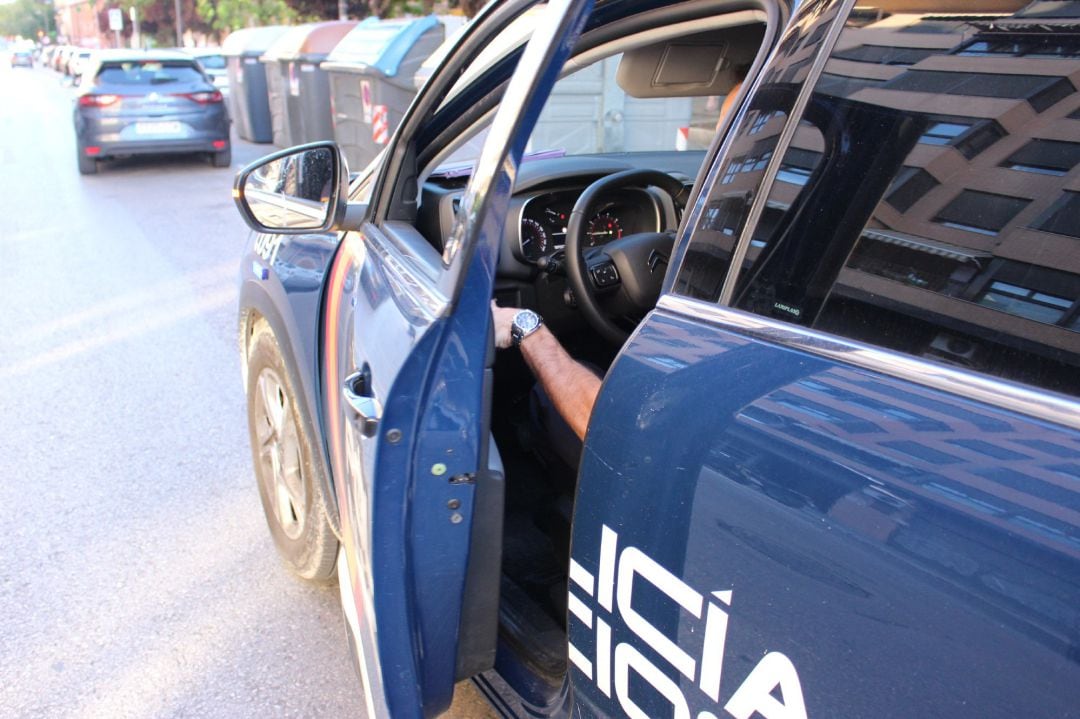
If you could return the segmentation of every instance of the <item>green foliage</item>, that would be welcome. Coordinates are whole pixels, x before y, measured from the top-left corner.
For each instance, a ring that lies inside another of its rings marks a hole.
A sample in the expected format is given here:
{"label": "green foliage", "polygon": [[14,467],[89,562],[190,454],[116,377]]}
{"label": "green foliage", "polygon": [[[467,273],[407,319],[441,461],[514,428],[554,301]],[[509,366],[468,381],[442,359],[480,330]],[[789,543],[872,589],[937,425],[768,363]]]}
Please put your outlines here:
{"label": "green foliage", "polygon": [[21,36],[28,39],[37,39],[39,30],[45,34],[55,34],[55,26],[52,18],[53,8],[51,3],[39,2],[35,0],[16,0],[7,4],[0,5],[0,36]]}
{"label": "green foliage", "polygon": [[223,34],[242,28],[276,24],[288,24],[296,19],[297,13],[283,0],[196,0],[196,9],[200,18],[212,28]]}

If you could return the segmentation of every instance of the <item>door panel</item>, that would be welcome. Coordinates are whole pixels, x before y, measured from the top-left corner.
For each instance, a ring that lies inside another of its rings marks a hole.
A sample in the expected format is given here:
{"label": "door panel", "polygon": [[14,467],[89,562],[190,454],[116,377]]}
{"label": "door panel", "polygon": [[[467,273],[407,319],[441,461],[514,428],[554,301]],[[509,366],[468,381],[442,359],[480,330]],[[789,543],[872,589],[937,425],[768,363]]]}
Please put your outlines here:
{"label": "door panel", "polygon": [[[459,669],[480,670],[485,655],[476,637],[489,637],[488,664],[493,661],[495,633],[461,625],[465,591],[477,587],[477,576],[469,574],[472,559],[498,565],[498,555],[470,551],[470,538],[490,535],[481,524],[502,519],[474,511],[474,504],[491,502],[478,487],[486,488],[488,428],[484,392],[489,356],[490,303],[494,270],[517,165],[542,104],[592,4],[573,0],[549,3],[542,28],[534,33],[508,86],[463,199],[457,222],[441,258],[415,252],[415,230],[400,222],[371,223],[344,238],[329,281],[324,342],[324,396],[334,477],[343,514],[342,595],[373,716],[430,716],[448,707]],[[466,631],[470,658],[459,658],[459,634]],[[400,182],[416,181],[410,168]],[[494,610],[479,621],[497,621]]]}
{"label": "door panel", "polygon": [[[765,716],[1067,716],[1080,706],[1080,541],[1076,454],[1080,431],[758,338],[725,326],[659,309],[651,315],[609,372],[592,420],[579,481],[572,550],[570,639],[575,697],[592,711],[637,716],[750,716],[755,710]],[[708,316],[722,320],[726,311],[711,309]]]}

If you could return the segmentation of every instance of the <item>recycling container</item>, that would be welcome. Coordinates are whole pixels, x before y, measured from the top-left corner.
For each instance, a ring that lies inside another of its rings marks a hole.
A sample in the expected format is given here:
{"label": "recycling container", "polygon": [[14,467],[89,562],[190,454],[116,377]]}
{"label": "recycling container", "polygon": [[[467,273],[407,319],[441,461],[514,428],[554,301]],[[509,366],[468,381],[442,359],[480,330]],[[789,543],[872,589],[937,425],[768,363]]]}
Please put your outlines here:
{"label": "recycling container", "polygon": [[258,59],[278,38],[289,29],[285,26],[269,26],[239,30],[226,37],[222,45],[222,53],[226,58],[229,88],[228,101],[230,114],[235,124],[239,137],[250,142],[269,143],[273,138],[265,67]]}
{"label": "recycling container", "polygon": [[360,23],[341,40],[322,65],[329,78],[333,111],[334,137],[352,169],[357,170],[367,165],[378,153],[400,121],[416,93],[412,78],[426,58],[441,45],[445,36],[445,25],[433,14],[426,17],[382,20],[370,18]]}
{"label": "recycling container", "polygon": [[328,79],[321,65],[329,53],[345,35],[357,25],[357,21],[327,21],[296,26],[282,35],[260,58],[266,69],[269,101],[274,145],[284,147],[321,140],[334,140]]}

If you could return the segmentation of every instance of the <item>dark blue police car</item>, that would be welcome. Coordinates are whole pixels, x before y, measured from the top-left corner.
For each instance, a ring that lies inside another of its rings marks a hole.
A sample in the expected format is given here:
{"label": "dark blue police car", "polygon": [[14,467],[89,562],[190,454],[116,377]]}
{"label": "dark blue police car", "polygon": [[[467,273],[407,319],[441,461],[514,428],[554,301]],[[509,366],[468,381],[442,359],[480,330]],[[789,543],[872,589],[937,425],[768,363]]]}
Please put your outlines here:
{"label": "dark blue police car", "polygon": [[[448,707],[455,681],[471,678],[505,716],[749,717],[1075,716],[1080,709],[1080,42],[1080,13],[1071,2],[853,0],[502,0],[486,5],[421,91],[378,161],[352,181],[336,147],[326,143],[280,152],[238,175],[237,202],[255,232],[242,266],[240,337],[259,490],[277,546],[297,574],[318,581],[338,575],[346,623],[370,716],[431,716]],[[569,352],[605,374],[579,462],[562,462],[537,427],[534,381],[515,350],[495,351],[489,302],[535,309]],[[735,111],[720,117],[721,100],[733,93]]]}

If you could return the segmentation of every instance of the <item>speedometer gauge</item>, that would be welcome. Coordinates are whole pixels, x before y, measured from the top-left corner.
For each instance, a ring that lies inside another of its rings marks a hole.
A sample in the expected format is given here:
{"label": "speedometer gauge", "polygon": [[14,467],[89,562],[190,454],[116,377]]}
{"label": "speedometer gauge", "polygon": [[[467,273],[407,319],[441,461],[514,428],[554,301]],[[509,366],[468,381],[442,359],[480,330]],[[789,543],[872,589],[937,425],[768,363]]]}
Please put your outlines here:
{"label": "speedometer gauge", "polygon": [[607,212],[601,212],[588,222],[586,233],[588,246],[598,246],[622,237],[622,229],[618,219],[614,216]]}
{"label": "speedometer gauge", "polygon": [[520,233],[521,249],[525,259],[536,260],[548,253],[549,245],[548,235],[540,223],[532,219],[524,218],[521,222]]}

